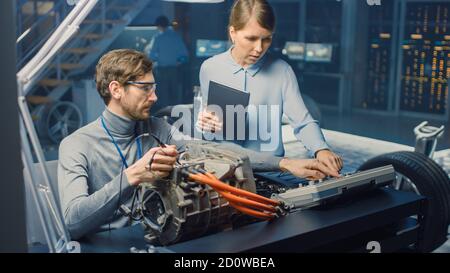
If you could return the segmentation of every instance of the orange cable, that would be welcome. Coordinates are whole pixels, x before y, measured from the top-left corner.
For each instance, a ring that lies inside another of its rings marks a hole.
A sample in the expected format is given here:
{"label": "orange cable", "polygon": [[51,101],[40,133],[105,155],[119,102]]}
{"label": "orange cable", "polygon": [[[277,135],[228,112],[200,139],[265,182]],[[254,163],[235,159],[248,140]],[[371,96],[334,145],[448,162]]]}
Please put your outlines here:
{"label": "orange cable", "polygon": [[240,197],[223,191],[219,191],[219,193],[225,197],[228,201],[230,201],[255,208],[263,210],[268,211],[275,213],[276,211],[276,209],[274,207],[264,204],[251,200]]}
{"label": "orange cable", "polygon": [[253,210],[248,208],[229,201],[230,206],[234,207],[237,210],[241,212],[255,217],[264,219],[265,220],[269,220],[275,217],[274,216],[274,215],[267,213],[262,212]]}
{"label": "orange cable", "polygon": [[[254,193],[233,187],[223,182],[218,179],[213,175],[209,173],[203,174],[193,174],[189,174],[189,178],[197,182],[202,184],[206,184],[210,186],[227,200],[231,206],[241,212],[255,217],[262,218],[266,220],[270,219],[274,217],[274,215],[266,212],[262,212],[254,209],[254,208],[272,212],[276,212],[276,208],[272,207],[274,204],[279,205],[279,202],[259,195]],[[251,200],[244,198],[246,197],[258,200]],[[252,207],[251,209],[242,205],[247,205]],[[270,200],[270,205],[266,203]]]}
{"label": "orange cable", "polygon": [[250,198],[257,199],[256,201],[258,201],[271,204],[271,205],[278,206],[280,205],[280,202],[275,200],[271,199],[265,197],[248,191],[241,189],[233,187],[219,180],[217,177],[210,173],[206,173],[205,175],[213,179],[219,183],[221,183],[226,186],[233,188],[231,189],[236,189],[238,194],[240,193],[244,194],[248,197]]}
{"label": "orange cable", "polygon": [[194,180],[196,180],[202,183],[207,184],[214,188],[215,187],[219,189],[220,190],[227,191],[231,193],[252,199],[259,202],[276,206],[280,205],[280,201],[273,200],[257,194],[231,186],[221,181],[214,177],[214,179],[205,175],[202,175],[190,174],[189,177]]}

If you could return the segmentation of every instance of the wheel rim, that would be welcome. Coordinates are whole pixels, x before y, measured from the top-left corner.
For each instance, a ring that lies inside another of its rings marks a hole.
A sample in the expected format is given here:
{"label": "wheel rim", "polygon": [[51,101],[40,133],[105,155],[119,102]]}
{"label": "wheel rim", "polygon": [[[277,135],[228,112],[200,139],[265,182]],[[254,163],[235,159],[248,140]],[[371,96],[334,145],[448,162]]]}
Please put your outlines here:
{"label": "wheel rim", "polygon": [[396,172],[396,179],[393,184],[390,185],[390,187],[396,189],[394,190],[413,192],[417,194],[417,195],[421,195],[420,191],[417,189],[416,185],[412,182],[410,178],[409,178],[405,175],[399,172]]}
{"label": "wheel rim", "polygon": [[[387,186],[389,187],[399,191],[412,192],[416,193],[417,195],[421,195],[416,186],[411,180],[411,179],[401,173],[395,171],[396,179],[391,185]],[[413,215],[412,218],[417,219],[417,215]]]}
{"label": "wheel rim", "polygon": [[56,144],[76,130],[81,127],[82,123],[82,116],[81,112],[75,104],[68,102],[59,102],[53,106],[49,112],[47,120],[47,132],[50,139]]}

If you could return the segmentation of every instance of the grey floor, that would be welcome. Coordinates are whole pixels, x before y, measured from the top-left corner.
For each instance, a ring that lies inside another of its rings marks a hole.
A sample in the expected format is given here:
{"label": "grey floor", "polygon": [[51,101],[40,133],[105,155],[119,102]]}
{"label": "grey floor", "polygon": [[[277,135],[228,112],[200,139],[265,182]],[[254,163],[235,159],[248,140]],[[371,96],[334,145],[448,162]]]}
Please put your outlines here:
{"label": "grey floor", "polygon": [[[384,117],[379,115],[365,114],[340,115],[332,111],[322,111],[322,125],[325,137],[334,151],[342,156],[344,160],[344,172],[351,172],[355,170],[365,161],[377,155],[389,152],[404,150],[414,151],[415,139],[413,128],[425,120],[421,119],[399,117],[401,118]],[[434,159],[450,176],[450,123],[441,121],[428,120],[430,125],[437,126],[445,125],[446,129],[443,136],[438,141],[437,147]],[[284,126],[283,131],[283,136],[287,156],[304,156],[305,151],[302,145],[296,141],[289,126]],[[450,235],[449,240],[433,252],[440,253],[450,253]]]}

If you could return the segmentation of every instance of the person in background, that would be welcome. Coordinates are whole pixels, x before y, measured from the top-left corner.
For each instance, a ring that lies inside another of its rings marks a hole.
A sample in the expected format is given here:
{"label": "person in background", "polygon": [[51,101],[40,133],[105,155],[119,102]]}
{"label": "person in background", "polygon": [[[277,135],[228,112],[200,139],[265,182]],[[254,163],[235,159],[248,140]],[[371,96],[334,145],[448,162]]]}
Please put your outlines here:
{"label": "person in background", "polygon": [[152,38],[150,45],[149,57],[155,64],[155,75],[158,79],[158,89],[161,91],[158,105],[155,110],[157,110],[169,105],[176,105],[182,103],[183,92],[181,82],[182,78],[181,71],[181,65],[188,62],[188,52],[185,44],[179,34],[170,27],[169,19],[165,16],[160,16],[155,20],[155,24],[160,32]]}

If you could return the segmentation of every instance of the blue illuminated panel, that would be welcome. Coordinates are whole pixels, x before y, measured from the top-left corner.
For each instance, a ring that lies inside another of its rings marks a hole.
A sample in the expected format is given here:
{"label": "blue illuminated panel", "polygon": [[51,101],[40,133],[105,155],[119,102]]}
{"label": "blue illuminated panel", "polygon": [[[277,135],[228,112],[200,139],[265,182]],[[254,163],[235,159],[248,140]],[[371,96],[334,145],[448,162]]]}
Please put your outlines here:
{"label": "blue illuminated panel", "polygon": [[221,53],[225,51],[229,48],[230,44],[229,41],[221,40],[214,40],[198,39],[196,43],[196,56],[199,57],[208,57],[216,55]]}
{"label": "blue illuminated panel", "polygon": [[287,55],[289,59],[294,60],[304,60],[305,58],[305,51],[306,51],[304,43],[288,41],[289,42],[286,42],[284,47],[282,51],[283,55]]}
{"label": "blue illuminated panel", "polygon": [[306,46],[306,56],[305,58],[307,62],[331,62],[332,58],[333,45],[329,44],[309,43]]}

